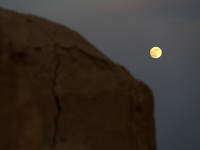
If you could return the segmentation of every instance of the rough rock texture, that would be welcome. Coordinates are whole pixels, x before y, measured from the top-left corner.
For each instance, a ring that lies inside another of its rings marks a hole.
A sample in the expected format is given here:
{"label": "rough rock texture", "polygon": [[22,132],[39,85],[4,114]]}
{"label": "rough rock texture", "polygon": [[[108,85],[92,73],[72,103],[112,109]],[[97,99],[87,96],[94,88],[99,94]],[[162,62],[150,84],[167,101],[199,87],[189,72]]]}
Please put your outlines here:
{"label": "rough rock texture", "polygon": [[97,50],[77,33],[65,27],[31,15],[24,15],[2,9],[0,9],[0,89],[1,93],[0,100],[0,116],[1,120],[0,127],[0,149],[3,150],[155,150],[155,136],[153,112],[153,97],[149,88],[143,83],[135,79],[121,66],[114,63]]}

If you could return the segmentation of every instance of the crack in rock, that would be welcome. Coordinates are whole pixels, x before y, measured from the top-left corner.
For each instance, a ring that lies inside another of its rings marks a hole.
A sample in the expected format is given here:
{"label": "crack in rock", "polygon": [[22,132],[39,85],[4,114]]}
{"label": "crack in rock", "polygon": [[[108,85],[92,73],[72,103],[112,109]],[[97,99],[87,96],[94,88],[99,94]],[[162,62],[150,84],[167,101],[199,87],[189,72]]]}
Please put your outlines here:
{"label": "crack in rock", "polygon": [[134,117],[134,98],[132,94],[133,87],[132,89],[132,87],[127,91],[129,91],[130,97],[130,114],[129,118],[130,116],[131,130],[133,130],[133,124],[135,120]]}
{"label": "crack in rock", "polygon": [[[56,91],[57,82],[56,81],[58,76],[58,72],[60,65],[61,62],[57,50],[59,46],[59,45],[54,38],[49,35],[43,27],[39,24],[38,24],[41,30],[44,34],[45,35],[54,43],[54,46],[53,51],[55,56],[56,62],[54,72],[53,80],[52,93],[54,97],[57,109],[57,111],[54,121],[54,127],[52,139],[52,148],[50,149],[54,150],[56,146],[57,142],[58,126],[58,122],[60,115],[60,114],[62,110],[61,111],[61,106],[60,102],[59,97]],[[55,35],[55,32],[54,33]]]}
{"label": "crack in rock", "polygon": [[52,136],[53,143],[52,150],[55,149],[56,143],[57,145],[57,140],[58,126],[58,122],[61,111],[61,107],[58,94],[57,95],[56,88],[57,84],[56,79],[57,81],[58,72],[60,64],[60,62],[59,55],[56,53],[57,45],[54,46],[56,60],[56,64],[54,73],[53,82],[52,92],[54,96],[56,105],[57,107],[57,112],[56,116],[54,120],[54,127],[53,138]]}

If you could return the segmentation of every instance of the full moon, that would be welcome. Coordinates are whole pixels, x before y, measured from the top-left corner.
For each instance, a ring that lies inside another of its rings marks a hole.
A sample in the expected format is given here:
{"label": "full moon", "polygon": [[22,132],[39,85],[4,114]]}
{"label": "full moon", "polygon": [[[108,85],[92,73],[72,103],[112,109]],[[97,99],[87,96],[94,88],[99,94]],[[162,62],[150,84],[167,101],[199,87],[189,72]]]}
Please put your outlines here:
{"label": "full moon", "polygon": [[150,50],[150,54],[152,58],[156,59],[160,58],[162,54],[162,50],[158,47],[154,47]]}

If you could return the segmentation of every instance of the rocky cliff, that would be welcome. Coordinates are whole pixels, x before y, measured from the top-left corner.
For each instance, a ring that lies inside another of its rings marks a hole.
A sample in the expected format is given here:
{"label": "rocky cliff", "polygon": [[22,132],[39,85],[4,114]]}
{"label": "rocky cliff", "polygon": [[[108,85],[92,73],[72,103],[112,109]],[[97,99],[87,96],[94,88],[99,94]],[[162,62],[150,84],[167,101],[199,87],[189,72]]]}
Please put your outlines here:
{"label": "rocky cliff", "polygon": [[134,78],[121,66],[111,61],[77,33],[63,26],[35,16],[21,14],[11,11],[0,8],[0,90],[1,94],[0,99],[0,116],[1,120],[0,127],[0,149],[3,150],[155,150],[155,134],[153,112],[153,97],[149,88],[143,83]]}

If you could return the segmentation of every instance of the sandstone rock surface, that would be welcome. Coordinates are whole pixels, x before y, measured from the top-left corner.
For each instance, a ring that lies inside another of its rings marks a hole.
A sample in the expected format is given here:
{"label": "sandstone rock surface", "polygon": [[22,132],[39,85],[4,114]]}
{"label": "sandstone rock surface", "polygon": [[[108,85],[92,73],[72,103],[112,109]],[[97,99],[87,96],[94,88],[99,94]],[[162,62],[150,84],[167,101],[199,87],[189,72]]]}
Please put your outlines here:
{"label": "sandstone rock surface", "polygon": [[0,100],[0,116],[1,120],[0,127],[0,149],[3,150],[155,150],[155,136],[153,112],[153,97],[149,88],[143,83],[135,79],[121,66],[113,62],[101,53],[77,33],[63,26],[32,15],[25,15],[10,11],[0,8],[0,89],[1,93]]}

